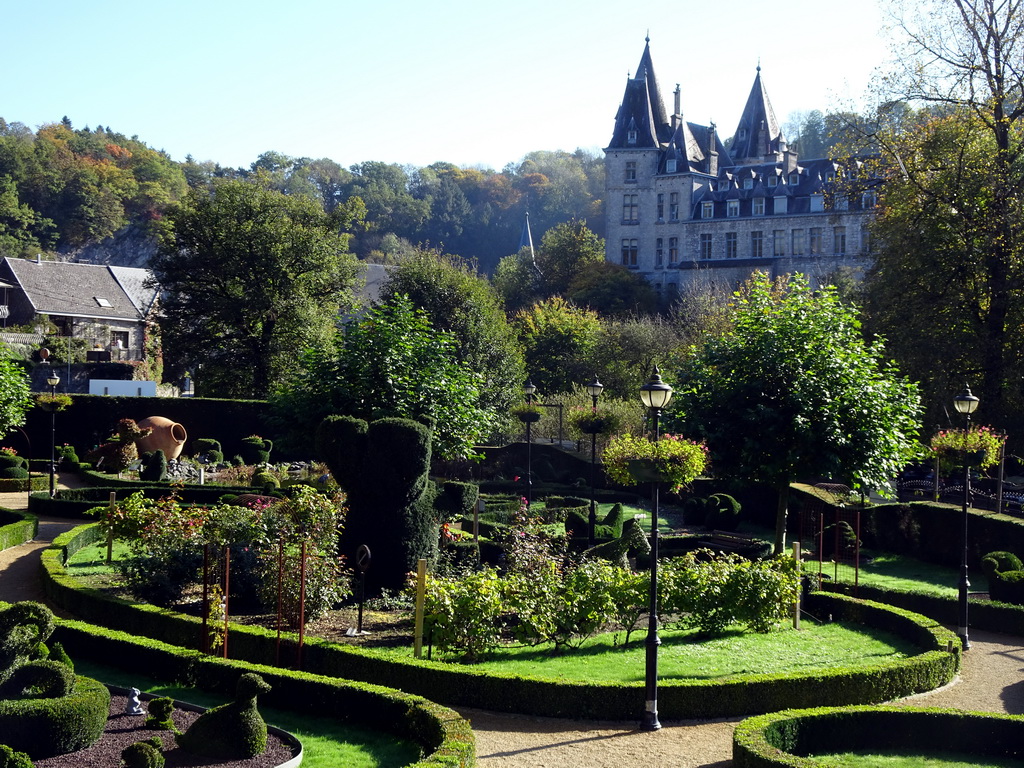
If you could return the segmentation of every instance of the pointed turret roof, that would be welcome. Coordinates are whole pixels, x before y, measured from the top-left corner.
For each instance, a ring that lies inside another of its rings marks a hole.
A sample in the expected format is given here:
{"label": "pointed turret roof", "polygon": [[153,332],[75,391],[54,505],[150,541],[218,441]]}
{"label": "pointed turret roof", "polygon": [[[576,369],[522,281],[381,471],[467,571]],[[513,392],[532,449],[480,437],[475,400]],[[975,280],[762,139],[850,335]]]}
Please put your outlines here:
{"label": "pointed turret roof", "polygon": [[654,71],[648,38],[635,76],[628,79],[623,99],[616,116],[612,139],[608,148],[657,148],[671,139],[672,130]]}
{"label": "pointed turret roof", "polygon": [[783,150],[785,141],[761,78],[761,68],[758,64],[755,80],[734,136],[731,153],[736,163],[744,164],[760,161]]}

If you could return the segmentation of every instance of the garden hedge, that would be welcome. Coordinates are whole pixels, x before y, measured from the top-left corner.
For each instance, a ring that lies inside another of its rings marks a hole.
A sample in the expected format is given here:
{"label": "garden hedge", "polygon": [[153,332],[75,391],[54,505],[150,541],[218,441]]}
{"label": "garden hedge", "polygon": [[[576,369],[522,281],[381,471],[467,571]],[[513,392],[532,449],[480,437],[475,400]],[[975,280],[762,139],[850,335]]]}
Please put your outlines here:
{"label": "garden hedge", "polygon": [[1019,758],[1021,744],[1024,740],[1024,717],[999,713],[966,712],[958,710],[885,706],[875,707],[860,706],[783,711],[751,718],[740,723],[733,734],[733,767],[738,768],[813,768],[821,764],[816,755],[851,752],[868,749],[873,753],[906,752],[928,755],[939,751],[960,752],[990,758]]}
{"label": "garden hedge", "polygon": [[[922,653],[874,667],[855,666],[802,674],[753,675],[711,680],[661,681],[658,707],[664,719],[715,718],[761,713],[770,709],[881,702],[938,687],[952,680],[959,666],[960,643],[954,634],[935,623],[905,611],[842,596],[817,593],[809,596],[804,607],[814,615],[864,623],[890,630],[922,647]],[[377,651],[314,639],[307,641],[302,653],[303,669],[332,677],[371,682],[421,695],[450,706],[467,706],[542,716],[618,720],[636,718],[643,705],[643,684],[592,683],[484,673],[469,667],[415,659],[398,659]],[[54,604],[83,620],[191,648],[198,648],[201,625],[199,618],[112,598],[82,586],[63,568],[66,558],[101,535],[96,525],[82,526],[61,536],[43,553],[44,587]],[[233,657],[260,664],[275,664],[276,633],[262,628],[232,625],[228,646]],[[289,635],[280,663],[293,663],[296,658],[294,636]]]}
{"label": "garden hedge", "polygon": [[29,496],[29,510],[34,514],[45,517],[84,518],[87,511],[94,507],[108,505],[110,493],[115,493],[118,500],[123,500],[141,490],[147,499],[158,499],[167,496],[174,492],[183,504],[217,504],[223,496],[250,493],[263,493],[262,489],[251,487],[227,486],[177,486],[173,488],[168,484],[149,484],[131,481],[124,481],[116,485],[98,486],[58,490],[56,496],[51,498],[48,493],[36,493]]}
{"label": "garden hedge", "polygon": [[0,741],[16,751],[26,752],[32,759],[40,759],[80,750],[96,742],[102,735],[109,715],[110,693],[101,682],[77,675],[74,690],[70,695],[53,698],[35,698],[0,700]]}
{"label": "garden hedge", "polygon": [[38,532],[38,518],[33,515],[22,512],[0,508],[0,551],[22,544],[35,538]]}
{"label": "garden hedge", "polygon": [[475,765],[475,741],[470,724],[455,712],[423,698],[371,684],[355,683],[289,670],[208,656],[159,641],[137,637],[130,633],[105,629],[81,622],[58,619],[52,639],[59,642],[73,657],[173,681],[233,699],[238,676],[246,672],[257,672],[274,688],[260,697],[261,705],[302,713],[336,718],[341,721],[384,731],[419,744],[426,756],[408,768],[471,767]]}

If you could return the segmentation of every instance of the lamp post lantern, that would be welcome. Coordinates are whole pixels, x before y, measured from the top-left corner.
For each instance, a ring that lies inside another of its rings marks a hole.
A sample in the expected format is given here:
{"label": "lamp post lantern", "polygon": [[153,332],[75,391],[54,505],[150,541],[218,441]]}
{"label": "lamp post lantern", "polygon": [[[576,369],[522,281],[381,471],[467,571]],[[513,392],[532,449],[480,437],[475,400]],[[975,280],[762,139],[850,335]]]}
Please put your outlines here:
{"label": "lamp post lantern", "polygon": [[[527,419],[526,424],[527,458],[526,481],[526,489],[527,511],[532,507],[532,438],[531,430],[532,422]],[[523,387],[523,391],[526,402],[529,406],[533,401],[533,397],[536,392],[536,389],[529,377]]]}
{"label": "lamp post lantern", "polygon": [[[595,488],[596,456],[596,439],[597,431],[593,430],[591,434],[591,462],[590,485],[590,507],[588,523],[588,547],[595,547],[596,540],[595,533],[597,517],[596,509]],[[604,388],[595,374],[593,381],[587,385],[586,389],[592,400],[592,414],[596,419],[598,398]]]}
{"label": "lamp post lantern", "polygon": [[[55,470],[56,466],[55,451],[55,429],[56,403],[51,401],[50,405],[51,409],[51,454],[49,478],[49,492],[51,498],[55,496]],[[51,369],[47,382],[51,389],[51,397],[55,399],[56,392],[56,388],[60,382],[59,376],[55,370]]]}
{"label": "lamp post lantern", "polygon": [[[958,634],[962,642],[962,646],[965,651],[970,648],[968,625],[968,592],[970,584],[968,577],[968,512],[970,500],[970,464],[965,445],[963,466],[964,470],[963,505],[963,545],[958,592],[959,621]],[[965,385],[965,389],[954,398],[954,404],[957,411],[965,416],[965,440],[970,427],[971,416],[979,404],[979,399],[971,393],[970,387]]]}
{"label": "lamp post lantern", "polygon": [[[659,514],[659,486],[656,480],[652,485],[652,514],[650,540],[650,579],[648,627],[646,642],[645,681],[645,708],[641,723],[641,729],[649,731],[657,730],[662,727],[658,717],[657,700],[657,678],[658,648],[661,643],[658,633],[658,611],[657,588],[659,544],[658,522]],[[659,438],[659,419],[661,411],[669,402],[673,393],[672,387],[662,381],[659,370],[655,364],[652,370],[651,377],[640,389],[640,396],[644,406],[651,411],[654,441]]]}

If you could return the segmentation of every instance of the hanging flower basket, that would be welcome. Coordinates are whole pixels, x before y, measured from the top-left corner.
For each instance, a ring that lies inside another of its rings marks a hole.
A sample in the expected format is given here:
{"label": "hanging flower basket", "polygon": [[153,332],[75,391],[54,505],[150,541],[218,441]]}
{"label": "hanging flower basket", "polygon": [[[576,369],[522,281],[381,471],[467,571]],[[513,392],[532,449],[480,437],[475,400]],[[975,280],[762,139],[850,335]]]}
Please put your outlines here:
{"label": "hanging flower basket", "polygon": [[582,434],[590,435],[597,434],[608,434],[614,432],[619,428],[620,420],[614,412],[601,409],[595,411],[579,407],[574,407],[567,413],[567,421],[570,428]]}
{"label": "hanging flower basket", "polygon": [[932,438],[930,446],[932,450],[938,457],[943,470],[948,471],[964,462],[983,470],[995,465],[998,461],[1005,436],[995,432],[989,426],[972,426],[968,429],[952,429],[941,431]]}
{"label": "hanging flower basket", "polygon": [[520,404],[511,409],[511,414],[524,423],[534,423],[540,420],[541,416],[541,411],[539,407],[531,404]]}
{"label": "hanging flower basket", "polygon": [[603,460],[606,472],[613,481],[626,485],[636,485],[646,482],[666,482],[675,490],[679,490],[704,472],[707,466],[707,450],[704,444],[673,435],[666,435],[655,441],[627,434],[612,439],[605,450]]}
{"label": "hanging flower basket", "polygon": [[72,400],[70,396],[62,393],[56,394],[45,393],[36,395],[35,400],[38,407],[45,412],[59,412],[72,405]]}

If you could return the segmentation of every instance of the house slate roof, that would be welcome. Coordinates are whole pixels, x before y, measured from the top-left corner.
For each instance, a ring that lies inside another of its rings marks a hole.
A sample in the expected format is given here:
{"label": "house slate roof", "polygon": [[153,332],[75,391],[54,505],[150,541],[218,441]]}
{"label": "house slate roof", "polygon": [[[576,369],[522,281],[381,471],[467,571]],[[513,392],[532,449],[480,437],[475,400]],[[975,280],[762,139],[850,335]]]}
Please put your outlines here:
{"label": "house slate roof", "polygon": [[152,310],[160,292],[155,287],[147,287],[152,278],[152,272],[148,269],[110,265],[109,268],[114,278],[122,288],[142,315],[146,316]]}
{"label": "house slate roof", "polygon": [[144,308],[151,304],[137,288],[141,283],[141,276],[133,273],[144,273],[148,276],[148,270],[123,268],[117,268],[126,284],[133,287],[127,290],[109,266],[57,261],[35,261],[8,257],[3,260],[6,269],[20,287],[37,314],[103,319],[141,320],[144,316]]}

